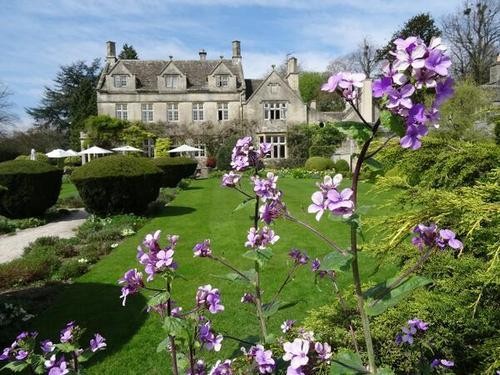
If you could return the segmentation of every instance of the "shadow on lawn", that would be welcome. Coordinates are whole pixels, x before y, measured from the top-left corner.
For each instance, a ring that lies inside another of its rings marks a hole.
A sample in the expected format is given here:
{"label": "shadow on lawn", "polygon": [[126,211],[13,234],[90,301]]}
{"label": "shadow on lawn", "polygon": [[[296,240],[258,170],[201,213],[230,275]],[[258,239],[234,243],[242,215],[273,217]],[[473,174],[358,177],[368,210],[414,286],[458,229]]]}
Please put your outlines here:
{"label": "shadow on lawn", "polygon": [[169,205],[163,210],[163,214],[167,216],[179,216],[189,214],[197,210],[191,207],[183,206]]}
{"label": "shadow on lawn", "polygon": [[88,283],[50,285],[50,290],[43,295],[42,288],[32,288],[31,291],[25,290],[11,293],[7,296],[2,296],[1,300],[20,303],[26,306],[31,294],[34,309],[36,304],[41,310],[35,311],[27,308],[28,312],[33,312],[38,316],[15,331],[11,329],[3,330],[0,341],[6,341],[10,344],[19,330],[35,330],[39,332],[39,340],[50,338],[54,341],[58,341],[59,333],[67,322],[73,321],[86,330],[79,344],[86,347],[92,335],[97,332],[103,335],[107,340],[107,350],[100,353],[86,367],[117,351],[133,337],[143,324],[148,315],[144,308],[146,301],[143,295],[138,294],[128,299],[126,307],[122,307],[122,301],[119,297],[121,293],[119,286],[107,284]]}

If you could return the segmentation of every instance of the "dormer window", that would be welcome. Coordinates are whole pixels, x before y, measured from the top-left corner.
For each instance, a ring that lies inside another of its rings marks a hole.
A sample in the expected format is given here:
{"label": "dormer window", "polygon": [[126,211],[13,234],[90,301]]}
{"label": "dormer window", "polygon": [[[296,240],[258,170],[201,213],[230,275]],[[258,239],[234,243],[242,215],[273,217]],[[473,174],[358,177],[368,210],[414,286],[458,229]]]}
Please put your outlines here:
{"label": "dormer window", "polygon": [[272,83],[270,84],[269,85],[269,86],[271,94],[277,94],[278,92],[278,88],[280,87],[279,83]]}
{"label": "dormer window", "polygon": [[127,75],[123,75],[119,74],[121,75],[114,75],[114,86],[117,88],[127,87],[127,81],[128,77]]}
{"label": "dormer window", "polygon": [[166,88],[173,89],[178,87],[179,85],[179,75],[177,74],[168,74],[166,75],[165,76],[165,80]]}
{"label": "dormer window", "polygon": [[229,75],[225,74],[220,74],[215,76],[216,80],[216,87],[227,87],[229,83]]}

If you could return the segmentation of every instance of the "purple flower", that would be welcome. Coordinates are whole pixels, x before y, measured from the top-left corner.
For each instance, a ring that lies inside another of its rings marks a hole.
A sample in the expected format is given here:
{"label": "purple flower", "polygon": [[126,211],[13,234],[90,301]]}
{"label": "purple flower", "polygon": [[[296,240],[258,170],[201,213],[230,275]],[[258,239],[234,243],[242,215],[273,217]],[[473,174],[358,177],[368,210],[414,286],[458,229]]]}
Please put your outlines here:
{"label": "purple flower", "polygon": [[233,373],[231,367],[231,360],[226,360],[223,362],[219,360],[218,360],[210,372],[209,375],[232,375]]}
{"label": "purple flower", "polygon": [[166,249],[168,250],[160,250],[157,254],[156,256],[157,260],[155,265],[157,270],[159,270],[163,269],[172,265],[173,261],[174,250],[170,249]]}
{"label": "purple flower", "polygon": [[284,361],[290,361],[290,367],[293,369],[297,369],[305,365],[309,362],[308,354],[309,350],[309,341],[304,340],[297,337],[292,343],[288,342],[284,342],[283,346],[285,353],[282,357]]}
{"label": "purple flower", "polygon": [[418,236],[413,238],[412,239],[412,244],[422,250],[425,246],[430,247],[434,246],[437,234],[437,227],[434,223],[427,226],[423,224],[418,224],[413,231]]}
{"label": "purple flower", "polygon": [[15,356],[15,359],[20,361],[25,359],[29,354],[29,352],[23,349],[19,349],[21,350],[18,350]]}
{"label": "purple flower", "polygon": [[311,197],[312,202],[313,202],[308,208],[308,213],[316,213],[315,219],[319,222],[326,208],[326,203],[324,195],[324,193],[320,191],[316,191],[318,192],[313,193]]}
{"label": "purple flower", "polygon": [[194,257],[209,257],[213,254],[212,253],[210,246],[210,239],[206,239],[202,242],[196,244],[193,249],[194,255]]}
{"label": "purple flower", "polygon": [[296,322],[295,320],[285,320],[280,327],[283,333],[287,333],[293,326]]}
{"label": "purple flower", "polygon": [[94,336],[94,338],[90,340],[90,348],[92,352],[95,352],[99,350],[103,349],[107,346],[106,341],[106,339],[98,333],[97,332]]}
{"label": "purple flower", "polygon": [[221,303],[220,293],[218,289],[214,288],[209,284],[198,287],[196,295],[196,302],[197,306],[204,306],[213,314],[224,311],[224,307]]}
{"label": "purple flower", "polygon": [[140,245],[138,248],[137,258],[144,267],[145,271],[148,276],[146,281],[152,281],[156,273],[164,271],[168,269],[175,270],[177,266],[173,259],[174,249],[178,239],[178,235],[169,235],[168,238],[171,245],[163,249],[162,250],[158,242],[160,235],[160,231],[156,231],[154,235],[148,234],[143,243],[149,250],[148,253],[144,251]]}
{"label": "purple flower", "polygon": [[278,241],[280,237],[270,228],[266,226],[257,230],[253,226],[249,231],[247,237],[247,241],[245,242],[245,246],[255,249],[264,249],[271,245],[272,245]]}
{"label": "purple flower", "polygon": [[315,258],[311,263],[311,269],[313,272],[317,272],[320,268],[321,267],[321,263],[319,259],[317,258]]}
{"label": "purple flower", "polygon": [[52,341],[48,340],[45,340],[40,343],[41,350],[45,353],[49,353],[55,350],[55,346]]}
{"label": "purple flower", "polygon": [[162,231],[158,230],[153,234],[147,234],[143,242],[144,245],[148,247],[151,251],[159,251],[160,247],[158,241],[160,237],[161,232]]}
{"label": "purple flower", "polygon": [[329,77],[327,83],[323,84],[321,88],[322,91],[333,92],[335,92],[339,84],[343,77],[344,72],[339,72]]}
{"label": "purple flower", "polygon": [[289,257],[293,260],[296,265],[304,265],[308,263],[309,258],[305,252],[301,252],[300,250],[296,249],[292,249],[289,253]]}
{"label": "purple flower", "polygon": [[415,85],[417,89],[421,89],[424,87],[431,88],[436,87],[437,83],[435,77],[436,79],[435,73],[426,69],[415,69],[412,74],[415,78],[416,80]]}
{"label": "purple flower", "polygon": [[332,354],[330,345],[327,343],[321,343],[317,342],[316,344],[315,342],[315,350],[318,355],[319,359],[323,361],[327,361],[331,358]]}
{"label": "purple flower", "polygon": [[462,242],[455,238],[456,234],[452,231],[448,229],[444,229],[439,231],[439,235],[442,242],[445,243],[452,248],[457,250],[463,248],[463,246]]}
{"label": "purple flower", "polygon": [[415,90],[414,86],[410,84],[406,84],[399,89],[391,89],[388,95],[389,103],[387,104],[387,108],[392,109],[404,108],[409,109],[413,106],[411,98]]}
{"label": "purple flower", "polygon": [[201,324],[198,328],[198,336],[201,343],[207,350],[213,350],[217,352],[220,351],[223,339],[223,336],[219,334],[217,337],[211,328],[211,325],[209,321],[204,322],[206,323]]}
{"label": "purple flower", "polygon": [[48,375],[64,375],[69,373],[69,370],[66,362],[64,358],[65,357],[62,357],[58,360],[56,360],[56,356],[52,355],[49,360],[46,360],[44,364],[45,366],[48,370]]}
{"label": "purple flower", "polygon": [[241,175],[237,174],[236,174],[232,171],[231,170],[228,174],[224,174],[222,180],[222,186],[229,187],[235,187],[239,182],[241,178]]}
{"label": "purple flower", "polygon": [[284,204],[279,197],[277,199],[265,201],[267,202],[259,208],[260,218],[262,221],[269,225],[273,221],[283,216],[286,211],[285,205]]}
{"label": "purple flower", "polygon": [[425,67],[430,70],[442,76],[448,76],[448,69],[451,65],[451,59],[447,56],[439,49],[432,49],[429,54],[425,61]]}
{"label": "purple flower", "polygon": [[272,144],[270,143],[265,143],[265,142],[259,144],[259,155],[257,155],[261,158],[265,158],[265,157],[270,154],[272,148]]}
{"label": "purple flower", "polygon": [[237,141],[235,146],[232,151],[232,158],[231,165],[234,169],[238,171],[242,171],[249,167],[254,162],[256,158],[255,151],[253,150],[252,139],[251,137],[243,137]]}
{"label": "purple flower", "polygon": [[320,189],[320,190],[326,194],[329,190],[334,189],[336,189],[340,184],[343,178],[341,174],[336,174],[333,178],[329,175],[325,176],[322,183],[317,183],[317,185]]}
{"label": "purple flower", "polygon": [[351,73],[347,72],[349,73],[343,73],[341,81],[338,84],[338,86],[344,89],[352,89],[353,87],[362,88],[363,86],[363,82],[366,78],[366,75],[363,73]]}
{"label": "purple flower", "polygon": [[144,287],[144,285],[142,277],[142,273],[138,272],[137,273],[137,269],[131,269],[126,272],[123,278],[119,280],[119,284],[125,284],[121,289],[122,295],[119,297],[124,299],[122,305],[125,306],[127,296],[138,292],[140,288]]}
{"label": "purple flower", "polygon": [[60,333],[60,339],[61,343],[65,343],[70,342],[73,340],[74,336],[74,332],[77,328],[78,327],[74,324],[76,323],[72,321],[68,323],[67,323],[65,327]]}
{"label": "purple flower", "polygon": [[249,351],[250,356],[253,357],[256,363],[260,374],[272,373],[275,368],[275,362],[272,356],[272,350],[267,350],[261,345],[257,345],[251,347]]}
{"label": "purple flower", "polygon": [[421,148],[421,140],[419,140],[429,132],[426,126],[421,124],[408,124],[407,127],[405,136],[400,139],[400,145],[404,148],[410,148],[414,150]]}
{"label": "purple flower", "polygon": [[450,368],[454,367],[454,362],[450,360],[442,359],[434,359],[431,363],[431,367],[434,368],[444,367],[445,368]]}
{"label": "purple flower", "polygon": [[242,303],[244,303],[255,304],[256,300],[254,295],[250,293],[247,293],[245,292],[242,297],[240,301]]}
{"label": "purple flower", "polygon": [[0,355],[0,361],[3,361],[8,359],[10,354],[11,348],[7,347],[8,348],[4,348],[2,353]]}
{"label": "purple flower", "polygon": [[395,340],[398,345],[406,344],[412,345],[414,341],[414,336],[420,331],[425,332],[428,328],[428,323],[425,322],[419,319],[415,318],[408,321],[408,325],[402,328],[402,333],[398,334]]}
{"label": "purple flower", "polygon": [[391,77],[382,77],[382,78],[374,80],[373,83],[373,87],[372,89],[373,93],[373,97],[378,98],[383,96],[387,94],[391,91],[392,87],[392,81]]}
{"label": "purple flower", "polygon": [[354,209],[354,204],[351,199],[353,192],[351,188],[344,188],[340,193],[336,190],[332,189],[327,194],[327,200],[326,205],[329,211],[336,215],[343,215],[345,218],[351,215]]}
{"label": "purple flower", "polygon": [[427,118],[425,111],[425,107],[423,104],[419,103],[413,106],[408,112],[408,123],[413,123],[411,124],[418,123],[423,124],[426,122]]}
{"label": "purple flower", "polygon": [[201,360],[197,360],[195,364],[193,369],[190,369],[190,372],[189,370],[188,375],[206,375],[206,366],[203,360],[199,359]]}
{"label": "purple flower", "polygon": [[436,88],[436,97],[434,102],[436,106],[440,106],[443,103],[449,98],[453,96],[454,92],[454,80],[449,77],[445,80],[437,83]]}
{"label": "purple flower", "polygon": [[423,68],[425,64],[425,60],[423,59],[427,51],[425,44],[417,38],[409,40],[409,37],[405,40],[396,40],[395,43],[397,46],[397,50],[395,54],[396,60],[394,66],[398,71],[402,71],[406,70],[410,66],[415,69]]}
{"label": "purple flower", "polygon": [[260,197],[265,201],[269,199],[277,199],[281,193],[277,189],[277,184],[278,176],[275,176],[272,172],[268,172],[265,178],[255,177],[251,177],[254,184],[254,191],[256,195]]}

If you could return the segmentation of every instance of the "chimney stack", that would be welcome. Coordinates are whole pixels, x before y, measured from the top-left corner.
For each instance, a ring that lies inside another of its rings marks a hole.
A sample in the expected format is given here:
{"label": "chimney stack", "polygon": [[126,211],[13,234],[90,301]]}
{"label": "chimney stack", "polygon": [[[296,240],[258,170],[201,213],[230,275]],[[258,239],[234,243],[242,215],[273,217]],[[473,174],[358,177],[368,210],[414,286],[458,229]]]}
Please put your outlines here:
{"label": "chimney stack", "polygon": [[241,46],[240,41],[236,40],[232,42],[232,60],[233,64],[237,64],[241,63],[241,57],[242,59],[241,52]]}
{"label": "chimney stack", "polygon": [[205,61],[207,56],[207,52],[203,49],[202,48],[199,52],[200,61]]}
{"label": "chimney stack", "polygon": [[297,58],[293,57],[290,57],[287,62],[287,73],[286,78],[289,85],[294,91],[299,91],[299,80],[298,67]]}
{"label": "chimney stack", "polygon": [[107,52],[106,57],[106,62],[110,64],[116,62],[116,49],[115,42],[111,41],[107,41],[106,44],[107,49],[106,47]]}

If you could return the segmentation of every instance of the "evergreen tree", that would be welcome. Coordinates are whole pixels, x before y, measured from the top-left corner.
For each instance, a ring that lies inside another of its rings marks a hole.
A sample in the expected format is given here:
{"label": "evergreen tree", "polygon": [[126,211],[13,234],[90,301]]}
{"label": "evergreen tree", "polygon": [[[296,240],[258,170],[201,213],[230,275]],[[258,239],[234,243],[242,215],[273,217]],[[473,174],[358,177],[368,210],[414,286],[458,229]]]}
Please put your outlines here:
{"label": "evergreen tree", "polygon": [[119,59],[132,59],[136,60],[139,59],[138,55],[136,51],[132,45],[129,46],[127,43],[125,43],[122,48],[122,50],[119,55]]}

